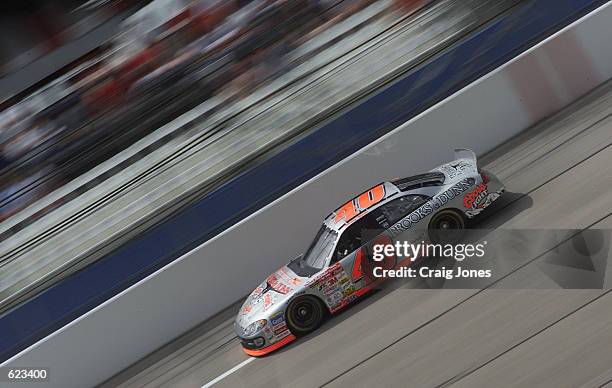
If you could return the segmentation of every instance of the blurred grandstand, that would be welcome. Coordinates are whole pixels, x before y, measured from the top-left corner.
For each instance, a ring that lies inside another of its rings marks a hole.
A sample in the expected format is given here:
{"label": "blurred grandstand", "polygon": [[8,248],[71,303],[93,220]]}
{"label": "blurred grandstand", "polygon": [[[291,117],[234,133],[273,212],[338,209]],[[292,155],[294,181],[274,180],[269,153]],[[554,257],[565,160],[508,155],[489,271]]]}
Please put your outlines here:
{"label": "blurred grandstand", "polygon": [[[167,1],[157,0],[146,5],[142,2],[117,1],[61,2],[61,8],[52,2],[32,6],[48,15],[49,9],[62,16],[65,25],[54,29],[51,51],[60,49],[59,37],[65,41],[83,34],[88,27],[122,12],[122,20],[112,38],[96,43],[96,47],[72,61],[69,65],[35,83],[35,90],[27,85],[18,93],[3,92],[0,116],[0,221],[4,221],[53,191],[121,151],[166,123],[213,97],[220,98],[224,105],[246,98],[249,93],[292,69],[367,24],[389,13],[409,13],[430,1],[398,0],[388,3],[348,30],[313,43],[313,38],[372,4],[375,0],[233,0]],[[3,58],[0,62],[2,80],[23,69],[37,57],[27,53],[13,58]],[[57,199],[0,237],[3,240],[51,210],[78,196],[83,190]]]}
{"label": "blurred grandstand", "polygon": [[[0,224],[0,314],[21,302],[129,243],[149,228],[156,227],[205,196],[320,127],[322,123],[420,65],[473,30],[513,7],[519,0],[457,0],[418,1],[381,0],[358,2],[330,2],[323,8],[305,14],[304,20],[292,24],[301,33],[259,38],[273,27],[257,28],[266,20],[281,19],[269,5],[284,6],[284,2],[250,2],[227,12],[228,2],[209,8],[182,7],[171,1],[162,6],[155,1],[125,19],[106,53],[95,58],[96,69],[69,83],[79,68],[54,81],[71,86],[50,94],[50,87],[41,89],[51,102],[37,106],[22,120],[55,128],[46,131],[32,124],[24,130],[47,134],[32,141],[28,149],[0,172],[3,178],[12,175],[2,200],[5,217]],[[153,56],[151,47],[192,30],[187,27],[204,10],[228,13],[216,28]],[[236,30],[233,18],[249,21]],[[292,15],[301,15],[301,9],[285,8]],[[400,99],[395,106],[400,113],[406,109]],[[190,232],[198,234],[200,229],[194,226]]]}

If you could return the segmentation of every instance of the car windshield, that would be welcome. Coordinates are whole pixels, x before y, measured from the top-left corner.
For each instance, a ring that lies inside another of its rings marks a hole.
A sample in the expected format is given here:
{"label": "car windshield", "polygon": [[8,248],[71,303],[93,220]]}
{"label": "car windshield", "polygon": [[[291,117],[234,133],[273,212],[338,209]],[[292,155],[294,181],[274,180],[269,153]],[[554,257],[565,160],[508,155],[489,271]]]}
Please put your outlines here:
{"label": "car windshield", "polygon": [[323,225],[318,232],[313,242],[307,251],[302,261],[306,265],[313,268],[321,269],[333,250],[338,236],[337,232]]}

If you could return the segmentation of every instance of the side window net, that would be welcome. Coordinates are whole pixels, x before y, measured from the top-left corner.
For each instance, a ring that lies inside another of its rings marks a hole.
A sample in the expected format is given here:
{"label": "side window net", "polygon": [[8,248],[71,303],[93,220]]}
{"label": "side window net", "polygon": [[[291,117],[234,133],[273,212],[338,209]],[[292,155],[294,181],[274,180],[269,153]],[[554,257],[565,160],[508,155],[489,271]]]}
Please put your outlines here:
{"label": "side window net", "polygon": [[382,213],[390,225],[394,224],[415,210],[428,200],[428,197],[420,195],[408,195],[396,199],[382,206],[380,209]]}
{"label": "side window net", "polygon": [[336,251],[331,262],[333,265],[333,263],[342,259],[367,243],[379,232],[385,227],[380,220],[384,217],[377,208],[358,220],[348,227],[342,234],[336,247]]}

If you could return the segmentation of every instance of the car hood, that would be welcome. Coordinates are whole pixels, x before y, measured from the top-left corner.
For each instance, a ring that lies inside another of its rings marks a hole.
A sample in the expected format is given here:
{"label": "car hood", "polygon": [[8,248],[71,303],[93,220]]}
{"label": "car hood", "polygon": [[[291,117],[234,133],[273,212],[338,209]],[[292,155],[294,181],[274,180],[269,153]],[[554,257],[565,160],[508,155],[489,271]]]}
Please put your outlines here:
{"label": "car hood", "polygon": [[248,296],[241,308],[236,319],[236,323],[243,328],[260,319],[267,319],[274,313],[280,310],[284,309],[285,303],[294,295],[304,289],[306,283],[309,278],[300,277],[287,266],[283,266],[272,274]]}

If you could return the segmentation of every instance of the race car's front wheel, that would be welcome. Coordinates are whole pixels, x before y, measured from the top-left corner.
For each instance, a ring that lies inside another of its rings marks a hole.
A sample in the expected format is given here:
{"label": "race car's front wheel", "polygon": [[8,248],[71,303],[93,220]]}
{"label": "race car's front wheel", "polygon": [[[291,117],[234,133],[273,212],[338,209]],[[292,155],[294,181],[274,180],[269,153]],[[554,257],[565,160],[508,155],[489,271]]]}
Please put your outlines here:
{"label": "race car's front wheel", "polygon": [[448,210],[443,210],[435,214],[432,218],[429,224],[429,236],[432,243],[456,243],[463,237],[465,226],[465,217],[458,210],[446,209]]}
{"label": "race car's front wheel", "polygon": [[290,331],[295,334],[306,334],[313,331],[321,325],[324,317],[324,307],[319,299],[310,295],[304,295],[293,301],[289,306],[287,310],[287,321]]}

